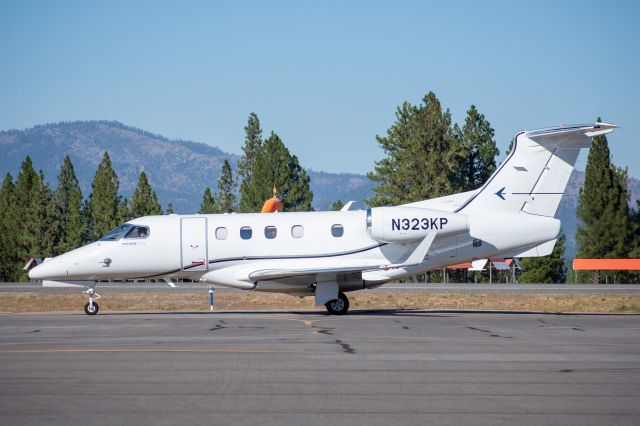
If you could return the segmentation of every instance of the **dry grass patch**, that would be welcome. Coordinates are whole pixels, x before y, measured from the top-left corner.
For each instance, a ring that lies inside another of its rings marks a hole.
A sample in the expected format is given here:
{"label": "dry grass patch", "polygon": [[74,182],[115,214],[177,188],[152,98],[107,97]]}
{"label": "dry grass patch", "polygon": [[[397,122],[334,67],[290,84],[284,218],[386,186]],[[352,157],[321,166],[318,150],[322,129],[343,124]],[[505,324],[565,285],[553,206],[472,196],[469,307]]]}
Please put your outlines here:
{"label": "dry grass patch", "polygon": [[[535,295],[509,294],[449,294],[359,292],[349,294],[352,309],[407,309],[513,311],[560,312],[627,313],[640,313],[640,296],[618,295]],[[101,311],[138,311],[209,310],[207,292],[197,293],[176,293],[164,292],[147,294],[139,293],[104,293],[99,302]],[[324,311],[324,307],[315,307],[313,297],[300,298],[277,294],[246,292],[242,293],[220,293],[215,296],[215,310],[303,310],[316,309]],[[0,312],[80,311],[86,302],[86,296],[79,294],[41,295],[10,293],[1,293],[0,298]]]}

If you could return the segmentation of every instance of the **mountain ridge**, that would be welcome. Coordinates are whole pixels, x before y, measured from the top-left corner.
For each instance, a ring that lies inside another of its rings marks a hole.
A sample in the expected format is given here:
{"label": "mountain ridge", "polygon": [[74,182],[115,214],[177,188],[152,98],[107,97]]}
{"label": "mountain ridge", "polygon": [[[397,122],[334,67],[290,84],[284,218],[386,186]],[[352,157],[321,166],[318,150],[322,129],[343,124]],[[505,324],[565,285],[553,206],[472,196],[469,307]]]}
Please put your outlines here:
{"label": "mountain ridge", "polygon": [[[37,125],[23,130],[13,129],[0,132],[0,148],[4,157],[0,164],[0,170],[3,174],[9,172],[16,176],[25,157],[30,154],[36,169],[42,169],[47,180],[55,187],[58,172],[65,155],[70,155],[85,199],[91,191],[92,178],[105,150],[109,152],[114,168],[120,180],[120,192],[129,198],[135,189],[139,173],[144,169],[163,207],[171,201],[177,213],[192,213],[198,210],[206,186],[214,190],[224,161],[228,160],[235,171],[239,155],[227,153],[212,145],[180,139],[172,139],[115,121],[92,120],[88,121],[71,121]],[[351,173],[333,173],[306,169],[311,178],[315,209],[328,209],[338,198],[360,200],[370,196],[373,185],[365,176]]]}

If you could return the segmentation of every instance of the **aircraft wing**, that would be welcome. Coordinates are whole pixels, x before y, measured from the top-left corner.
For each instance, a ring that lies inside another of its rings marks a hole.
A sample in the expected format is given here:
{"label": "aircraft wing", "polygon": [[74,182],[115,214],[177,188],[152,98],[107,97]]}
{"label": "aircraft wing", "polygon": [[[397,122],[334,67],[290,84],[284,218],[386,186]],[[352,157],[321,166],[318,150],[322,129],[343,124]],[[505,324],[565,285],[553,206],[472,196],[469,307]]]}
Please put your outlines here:
{"label": "aircraft wing", "polygon": [[381,264],[379,259],[335,259],[331,260],[325,259],[300,259],[290,266],[291,262],[278,264],[274,267],[268,263],[242,265],[238,265],[209,272],[201,277],[200,281],[243,289],[254,289],[256,281],[283,280],[299,277],[306,282],[310,277],[314,279],[321,275],[328,280],[334,279],[336,275],[344,273],[395,269],[418,265],[422,263],[436,236],[437,232],[429,232],[413,251],[398,263]]}
{"label": "aircraft wing", "polygon": [[299,276],[340,273],[395,269],[418,265],[423,261],[436,236],[437,232],[429,232],[415,249],[402,262],[394,264],[380,264],[379,260],[375,259],[367,260],[360,260],[348,265],[336,265],[324,267],[309,267],[265,269],[255,270],[249,274],[249,278],[253,281],[260,281],[271,280]]}

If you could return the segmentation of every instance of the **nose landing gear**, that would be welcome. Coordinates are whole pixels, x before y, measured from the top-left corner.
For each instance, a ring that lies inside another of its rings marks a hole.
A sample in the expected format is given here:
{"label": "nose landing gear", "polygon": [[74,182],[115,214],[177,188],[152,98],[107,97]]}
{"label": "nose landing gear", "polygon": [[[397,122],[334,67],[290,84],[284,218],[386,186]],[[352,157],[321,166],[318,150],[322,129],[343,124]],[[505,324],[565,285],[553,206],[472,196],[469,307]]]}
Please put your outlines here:
{"label": "nose landing gear", "polygon": [[85,304],[84,308],[84,312],[88,315],[96,315],[99,310],[99,305],[94,301],[100,298],[99,294],[95,293],[95,288],[91,287],[84,292],[89,295],[89,302]]}

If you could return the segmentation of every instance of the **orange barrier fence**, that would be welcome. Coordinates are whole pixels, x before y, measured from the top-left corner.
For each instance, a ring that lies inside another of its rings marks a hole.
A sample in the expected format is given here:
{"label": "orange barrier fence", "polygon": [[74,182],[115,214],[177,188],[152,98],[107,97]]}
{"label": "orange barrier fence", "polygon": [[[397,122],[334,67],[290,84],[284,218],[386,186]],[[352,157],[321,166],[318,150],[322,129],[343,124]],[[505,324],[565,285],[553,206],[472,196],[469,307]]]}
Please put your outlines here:
{"label": "orange barrier fence", "polygon": [[573,269],[576,270],[640,270],[640,259],[574,259],[573,264]]}

